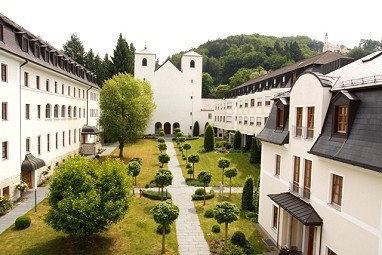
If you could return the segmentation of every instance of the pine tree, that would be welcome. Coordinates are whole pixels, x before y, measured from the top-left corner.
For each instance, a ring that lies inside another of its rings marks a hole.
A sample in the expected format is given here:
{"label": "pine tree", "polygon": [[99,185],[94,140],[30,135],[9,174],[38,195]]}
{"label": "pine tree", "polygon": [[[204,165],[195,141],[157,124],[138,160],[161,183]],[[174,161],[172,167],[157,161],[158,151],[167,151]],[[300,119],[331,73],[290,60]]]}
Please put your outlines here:
{"label": "pine tree", "polygon": [[204,141],[204,148],[206,152],[213,151],[214,149],[214,133],[213,129],[211,125],[208,125],[206,128],[205,132]]}
{"label": "pine tree", "polygon": [[244,210],[252,211],[253,209],[253,192],[254,188],[253,185],[253,181],[252,177],[248,177],[246,180],[243,188],[241,205],[241,209]]}
{"label": "pine tree", "polygon": [[113,53],[113,57],[111,57],[113,64],[113,74],[123,73],[127,72],[128,73],[133,74],[134,66],[134,54],[131,50],[128,43],[127,42],[122,36],[120,33],[117,43],[116,47]]}
{"label": "pine tree", "polygon": [[260,147],[258,145],[257,138],[256,140],[255,135],[252,140],[250,155],[250,162],[251,164],[255,164],[260,163],[261,158],[261,154]]}
{"label": "pine tree", "polygon": [[71,36],[70,40],[67,41],[63,46],[63,52],[70,57],[79,64],[84,65],[85,54],[85,50],[83,45],[76,33],[73,33]]}
{"label": "pine tree", "polygon": [[199,136],[200,131],[199,130],[199,125],[198,121],[195,121],[193,129],[193,136],[195,137]]}
{"label": "pine tree", "polygon": [[233,143],[234,150],[239,150],[241,146],[241,135],[240,131],[236,131],[234,137],[234,145]]}

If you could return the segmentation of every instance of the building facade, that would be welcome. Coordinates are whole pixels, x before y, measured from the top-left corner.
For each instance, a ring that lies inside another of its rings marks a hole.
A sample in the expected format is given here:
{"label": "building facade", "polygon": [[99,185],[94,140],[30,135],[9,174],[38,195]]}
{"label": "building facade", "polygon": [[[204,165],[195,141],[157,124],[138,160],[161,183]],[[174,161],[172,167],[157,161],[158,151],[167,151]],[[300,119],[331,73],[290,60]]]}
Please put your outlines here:
{"label": "building facade", "polygon": [[[30,188],[34,188],[43,181],[46,176],[51,174],[55,166],[61,163],[67,155],[79,153],[82,143],[96,144],[97,118],[99,114],[99,93],[95,75],[50,45],[4,16],[0,14],[0,63],[1,67],[0,96],[2,118],[0,122],[0,142],[2,146],[2,157],[0,161],[0,196],[9,196],[16,199],[19,194],[15,187],[19,180],[24,180]],[[95,132],[88,134],[89,126]]]}
{"label": "building facade", "polygon": [[262,143],[259,223],[279,247],[286,245],[291,249],[308,255],[375,254],[382,254],[382,158],[380,154],[382,150],[382,105],[381,101],[382,89],[382,52],[377,52],[325,75],[312,72],[302,74],[288,92],[275,98],[267,124],[257,137]]}
{"label": "building facade", "polygon": [[[134,76],[139,79],[149,82],[153,93],[156,106],[152,119],[145,134],[154,134],[158,133],[159,128],[163,128],[166,134],[172,134],[174,129],[179,127],[185,135],[194,133],[192,131],[195,121],[198,121],[200,127],[204,127],[205,123],[209,123],[213,122],[213,99],[202,99],[202,56],[192,51],[183,55],[181,59],[181,71],[169,61],[167,61],[157,69],[155,67],[156,55],[145,49],[135,54]],[[203,133],[204,128],[200,128],[200,132]]]}

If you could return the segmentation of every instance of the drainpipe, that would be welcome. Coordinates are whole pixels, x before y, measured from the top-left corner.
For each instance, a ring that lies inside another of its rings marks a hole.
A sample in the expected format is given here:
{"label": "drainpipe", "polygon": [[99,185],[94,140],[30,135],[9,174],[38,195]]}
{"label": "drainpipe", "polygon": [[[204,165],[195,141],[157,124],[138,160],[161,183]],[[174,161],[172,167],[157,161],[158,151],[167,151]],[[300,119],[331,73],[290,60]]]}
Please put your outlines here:
{"label": "drainpipe", "polygon": [[88,119],[89,111],[88,113],[89,99],[89,90],[93,88],[90,86],[87,90],[87,94],[86,92],[87,97],[87,101],[86,114],[86,124],[88,127]]}
{"label": "drainpipe", "polygon": [[[20,65],[19,68],[19,81],[20,85],[19,90],[19,102],[20,106],[19,123],[19,134],[20,146],[21,144],[22,132],[22,116],[21,111],[22,107],[21,94],[22,81],[21,79],[22,75],[21,72],[21,68],[28,63],[28,60],[26,59],[24,59],[25,62]],[[21,170],[22,158],[22,146],[21,146],[20,147],[20,168]]]}

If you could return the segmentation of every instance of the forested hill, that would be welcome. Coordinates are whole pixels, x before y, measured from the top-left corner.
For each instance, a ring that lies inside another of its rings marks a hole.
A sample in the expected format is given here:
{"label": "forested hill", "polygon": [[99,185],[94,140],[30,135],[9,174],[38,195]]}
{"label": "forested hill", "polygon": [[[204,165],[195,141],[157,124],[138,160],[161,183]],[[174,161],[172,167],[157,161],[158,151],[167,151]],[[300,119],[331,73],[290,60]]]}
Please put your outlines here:
{"label": "forested hill", "polygon": [[[256,34],[250,35],[236,35],[225,38],[206,42],[193,50],[203,56],[203,97],[219,97],[219,89],[221,89],[223,83],[223,90],[237,86],[250,79],[268,72],[293,63],[300,60],[314,56],[321,52],[323,47],[323,42],[312,39],[306,36],[283,37],[267,36]],[[170,61],[180,68],[180,58],[186,52],[181,52],[171,56]]]}

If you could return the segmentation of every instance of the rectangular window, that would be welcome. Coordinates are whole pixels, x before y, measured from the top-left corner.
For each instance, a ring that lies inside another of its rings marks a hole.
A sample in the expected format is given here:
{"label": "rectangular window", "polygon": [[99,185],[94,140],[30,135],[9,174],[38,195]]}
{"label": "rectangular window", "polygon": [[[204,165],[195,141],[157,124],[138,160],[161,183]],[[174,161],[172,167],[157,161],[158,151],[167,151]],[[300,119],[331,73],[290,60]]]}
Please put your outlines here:
{"label": "rectangular window", "polygon": [[260,117],[256,117],[256,126],[261,126],[261,122],[262,118]]}
{"label": "rectangular window", "polygon": [[70,96],[70,87],[69,85],[67,91],[68,89],[68,96]]}
{"label": "rectangular window", "polygon": [[0,24],[0,41],[3,41],[4,37],[3,36],[3,25]]}
{"label": "rectangular window", "polygon": [[55,83],[55,93],[58,93],[58,84],[56,80]]}
{"label": "rectangular window", "polygon": [[58,132],[56,132],[55,135],[55,148],[58,149]]}
{"label": "rectangular window", "polygon": [[78,135],[79,133],[78,137],[78,141],[81,142],[81,130],[79,127],[79,130]]}
{"label": "rectangular window", "polygon": [[26,104],[25,107],[25,117],[28,121],[30,118],[30,104]]}
{"label": "rectangular window", "polygon": [[5,160],[3,159],[8,159],[9,155],[8,154],[8,142],[2,142],[2,159]]}
{"label": "rectangular window", "polygon": [[1,64],[1,79],[3,82],[7,82],[8,81],[7,78],[8,74],[7,73],[7,69],[8,69],[6,64]]}
{"label": "rectangular window", "polygon": [[72,130],[74,131],[74,135],[73,133],[74,137],[73,139],[74,143],[78,142],[76,141],[76,137],[77,133],[76,135],[76,130]]}
{"label": "rectangular window", "polygon": [[2,191],[3,193],[2,192],[3,198],[5,196],[9,197],[10,195],[10,190],[9,186],[5,187],[4,187]]}
{"label": "rectangular window", "polygon": [[71,130],[67,131],[69,132],[68,137],[68,144],[71,145]]}
{"label": "rectangular window", "polygon": [[282,128],[284,124],[284,109],[280,108],[279,108],[277,110],[277,127],[281,127]]}
{"label": "rectangular window", "polygon": [[64,95],[64,84],[62,84],[62,90],[61,88],[62,92],[62,95]]}
{"label": "rectangular window", "polygon": [[296,156],[294,156],[294,166],[293,183],[293,192],[299,193],[299,185],[300,167],[300,157]]}
{"label": "rectangular window", "polygon": [[47,152],[51,151],[50,150],[50,134],[47,134]]}
{"label": "rectangular window", "polygon": [[296,136],[301,136],[302,134],[302,117],[303,111],[302,107],[297,107],[296,110],[296,121],[295,126],[296,124],[296,130],[295,132]]}
{"label": "rectangular window", "polygon": [[26,138],[26,151],[27,153],[30,152],[30,138]]}
{"label": "rectangular window", "polygon": [[8,103],[6,102],[2,102],[2,111],[1,109],[2,113],[2,120],[8,120]]}
{"label": "rectangular window", "polygon": [[270,106],[271,103],[270,98],[271,97],[267,96],[265,98],[265,106]]}
{"label": "rectangular window", "polygon": [[272,224],[272,228],[277,229],[278,225],[278,207],[274,205],[273,206],[273,211]]}
{"label": "rectangular window", "polygon": [[280,155],[276,154],[275,157],[276,155],[275,160],[275,175],[279,176],[280,175],[280,171],[281,157]]}
{"label": "rectangular window", "polygon": [[251,99],[250,103],[250,107],[254,107],[255,105],[255,99]]}
{"label": "rectangular window", "polygon": [[80,99],[81,96],[81,92],[80,94],[81,90],[82,89],[78,89],[78,96]]}
{"label": "rectangular window", "polygon": [[260,107],[262,106],[262,98],[257,98],[257,106]]}
{"label": "rectangular window", "polygon": [[41,119],[41,105],[37,105],[37,118],[40,119]]}
{"label": "rectangular window", "polygon": [[38,136],[37,143],[37,151],[38,155],[41,155],[41,136]]}
{"label": "rectangular window", "polygon": [[303,197],[309,199],[310,199],[311,189],[311,179],[312,165],[312,161],[310,160],[305,159],[304,162],[304,186]]}
{"label": "rectangular window", "polygon": [[65,147],[65,131],[63,131],[62,136],[62,146]]}
{"label": "rectangular window", "polygon": [[309,138],[313,138],[314,132],[314,116],[315,108],[313,107],[308,107],[307,124],[307,132],[306,137]]}
{"label": "rectangular window", "polygon": [[36,75],[36,89],[40,89],[40,76]]}
{"label": "rectangular window", "polygon": [[27,52],[28,52],[28,43],[29,43],[28,39],[23,37],[22,40],[22,51]]}
{"label": "rectangular window", "polygon": [[347,118],[348,106],[346,105],[341,105],[336,107],[337,109],[337,132],[340,133],[346,133],[347,131]]}
{"label": "rectangular window", "polygon": [[46,91],[50,92],[48,91],[50,91],[49,79],[46,79]]}
{"label": "rectangular window", "polygon": [[29,85],[29,73],[28,72],[24,72],[24,86],[28,87]]}
{"label": "rectangular window", "polygon": [[336,205],[341,206],[342,204],[342,197],[343,181],[343,177],[335,174],[333,174],[332,177],[331,197],[331,203]]}
{"label": "rectangular window", "polygon": [[73,96],[76,97],[76,90],[77,89],[73,88]]}
{"label": "rectangular window", "polygon": [[212,113],[208,113],[208,119],[212,119]]}

